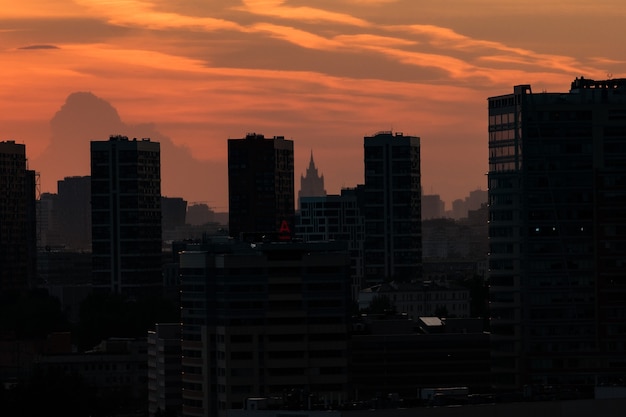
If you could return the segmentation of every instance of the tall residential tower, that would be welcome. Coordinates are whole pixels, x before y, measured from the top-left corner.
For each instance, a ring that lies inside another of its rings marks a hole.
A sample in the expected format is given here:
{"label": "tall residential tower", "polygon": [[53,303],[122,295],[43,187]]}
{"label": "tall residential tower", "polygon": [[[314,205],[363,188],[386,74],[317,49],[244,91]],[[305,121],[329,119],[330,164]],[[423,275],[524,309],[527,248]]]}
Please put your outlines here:
{"label": "tall residential tower", "polygon": [[36,235],[35,198],[36,200],[35,172],[27,169],[27,163],[25,145],[11,140],[0,142],[0,293],[4,291],[19,291],[28,289],[33,283],[35,277]]}
{"label": "tall residential tower", "polygon": [[579,392],[590,392],[595,384],[612,384],[626,378],[626,328],[623,323],[626,316],[626,141],[626,79],[595,81],[582,78],[574,80],[568,93],[533,93],[530,85],[516,85],[511,94],[489,98],[489,264],[492,353],[492,369],[496,388],[509,390],[540,386],[576,387]]}
{"label": "tall residential tower", "polygon": [[289,239],[294,231],[294,154],[293,141],[280,136],[265,138],[263,134],[249,133],[242,139],[228,139],[228,179],[229,201],[229,232],[232,237],[241,238],[248,235],[280,236]]}
{"label": "tall residential tower", "polygon": [[365,266],[365,284],[369,285],[391,280],[408,281],[420,278],[422,262],[421,215],[420,138],[386,131],[364,138],[365,190],[364,204],[365,232],[364,262]]}
{"label": "tall residential tower", "polygon": [[92,217],[93,286],[95,290],[126,294],[130,296],[160,294],[163,284],[161,268],[162,247],[161,238],[160,144],[146,139],[129,139],[124,136],[111,136],[109,141],[91,141],[91,193]]}

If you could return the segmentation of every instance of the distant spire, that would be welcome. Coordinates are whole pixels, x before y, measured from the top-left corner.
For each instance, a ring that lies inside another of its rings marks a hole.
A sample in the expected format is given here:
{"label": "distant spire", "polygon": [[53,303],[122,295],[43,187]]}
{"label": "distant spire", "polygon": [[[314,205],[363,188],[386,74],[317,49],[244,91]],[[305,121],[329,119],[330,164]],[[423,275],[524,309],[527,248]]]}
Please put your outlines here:
{"label": "distant spire", "polygon": [[310,160],[309,165],[306,171],[305,175],[301,175],[301,188],[299,192],[299,197],[325,196],[326,192],[324,188],[324,176],[319,174],[314,162],[313,152],[311,149]]}

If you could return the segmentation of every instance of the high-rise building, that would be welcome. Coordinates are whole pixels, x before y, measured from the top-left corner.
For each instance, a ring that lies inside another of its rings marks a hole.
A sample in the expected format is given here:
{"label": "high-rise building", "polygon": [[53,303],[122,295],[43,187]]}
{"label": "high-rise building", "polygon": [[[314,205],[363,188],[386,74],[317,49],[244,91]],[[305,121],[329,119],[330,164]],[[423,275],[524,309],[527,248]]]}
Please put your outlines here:
{"label": "high-rise building", "polygon": [[55,213],[58,219],[62,241],[67,249],[82,251],[91,249],[91,207],[90,203],[91,193],[91,178],[88,176],[76,176],[74,177],[67,177],[57,182],[58,190],[58,195],[56,201]]}
{"label": "high-rise building", "polygon": [[152,416],[159,414],[177,416],[181,415],[182,399],[182,383],[181,378],[182,374],[181,361],[181,323],[156,323],[154,330],[149,331],[147,339],[148,347],[148,413]]}
{"label": "high-rise building", "polygon": [[225,416],[231,409],[242,409],[249,398],[283,398],[292,407],[303,409],[345,401],[348,396],[348,334],[351,305],[349,291],[350,283],[346,245],[340,242],[263,242],[252,245],[232,239],[205,242],[194,249],[190,246],[180,254],[183,389],[183,416]]}
{"label": "high-rise building", "polygon": [[581,393],[597,384],[611,384],[626,379],[626,328],[623,321],[626,316],[626,184],[626,79],[595,81],[577,77],[567,93],[532,93],[530,84],[514,86],[513,93],[489,98],[489,264],[491,325],[494,384],[499,389],[516,389],[546,385],[576,387]]}
{"label": "high-rise building", "polygon": [[445,213],[445,203],[441,199],[440,195],[434,194],[429,195],[425,194],[421,196],[421,205],[422,207],[421,212],[423,220],[434,219],[438,219],[444,217]]}
{"label": "high-rise building", "polygon": [[294,230],[295,203],[294,198],[294,149],[292,140],[287,140],[282,136],[275,136],[270,139],[261,134],[249,133],[242,139],[228,139],[228,179],[229,201],[229,230],[231,237],[240,238],[246,235],[256,235],[275,236],[279,234],[284,238],[290,238]]}
{"label": "high-rise building", "polygon": [[317,197],[300,197],[300,210],[296,227],[296,237],[306,242],[315,241],[328,241],[332,240],[347,242],[350,258],[350,271],[352,279],[352,296],[355,301],[362,286],[363,270],[364,222],[362,211],[363,185],[359,185],[355,188],[347,188],[342,190],[340,195],[329,195]]}
{"label": "high-rise building", "polygon": [[146,139],[129,139],[124,136],[111,136],[108,141],[91,141],[91,181],[93,280],[94,291],[105,291],[125,294],[129,296],[160,294],[163,286],[162,277],[160,159],[160,144]]}
{"label": "high-rise building", "polygon": [[[298,193],[298,198],[299,200],[304,197],[321,197],[326,196],[326,191],[324,187],[324,176],[318,174],[318,170],[314,162],[312,150],[311,152],[309,164],[305,175],[301,175],[300,184],[300,189]],[[300,201],[297,202],[300,208]]]}
{"label": "high-rise building", "polygon": [[365,285],[370,286],[376,283],[393,280],[402,281],[410,281],[420,278],[422,259],[421,224],[421,206],[420,137],[405,136],[401,133],[385,131],[364,138],[365,182],[364,214],[365,218]]}
{"label": "high-rise building", "polygon": [[27,169],[26,149],[24,144],[17,144],[14,140],[0,141],[0,292],[25,290],[34,284],[36,265],[36,222],[35,211],[36,189],[35,172]]}

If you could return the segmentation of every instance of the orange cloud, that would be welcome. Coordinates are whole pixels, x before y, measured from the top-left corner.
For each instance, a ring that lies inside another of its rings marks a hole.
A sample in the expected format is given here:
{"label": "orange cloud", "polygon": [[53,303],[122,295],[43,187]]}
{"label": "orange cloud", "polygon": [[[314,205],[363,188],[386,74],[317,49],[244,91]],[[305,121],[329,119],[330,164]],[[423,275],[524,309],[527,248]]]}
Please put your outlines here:
{"label": "orange cloud", "polygon": [[282,0],[243,0],[243,5],[240,9],[256,15],[276,17],[286,19],[313,22],[324,22],[363,27],[371,25],[366,21],[347,14],[332,12],[323,9],[301,6],[297,7],[285,6],[286,1]]}

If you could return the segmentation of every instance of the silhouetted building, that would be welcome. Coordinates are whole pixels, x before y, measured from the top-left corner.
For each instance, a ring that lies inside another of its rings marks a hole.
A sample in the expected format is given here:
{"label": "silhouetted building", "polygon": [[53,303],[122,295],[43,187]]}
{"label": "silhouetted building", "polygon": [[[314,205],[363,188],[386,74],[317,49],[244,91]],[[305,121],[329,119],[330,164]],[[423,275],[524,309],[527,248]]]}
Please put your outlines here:
{"label": "silhouetted building", "polygon": [[405,314],[409,318],[415,320],[424,315],[430,316],[435,315],[442,317],[470,317],[470,293],[467,288],[445,280],[436,282],[426,281],[418,283],[404,283],[392,282],[379,284],[362,290],[359,294],[359,309],[367,309],[377,297],[385,297],[396,312]]}
{"label": "silhouetted building", "polygon": [[35,212],[36,190],[36,179],[35,172],[27,169],[27,163],[25,145],[11,140],[0,142],[0,292],[11,290],[26,290],[34,284],[36,268],[36,217]]}
{"label": "silhouetted building", "polygon": [[79,251],[91,250],[91,179],[88,175],[79,177],[67,177],[62,180],[58,181],[58,193],[56,201],[55,213],[62,243],[68,249]]}
{"label": "silhouetted building", "polygon": [[57,249],[63,247],[61,234],[61,230],[57,213],[58,209],[58,194],[50,193],[42,193],[36,202],[36,227],[37,245],[38,251],[50,250],[53,248]]}
{"label": "silhouetted building", "polygon": [[[103,341],[91,350],[82,353],[70,352],[52,352],[48,355],[44,354],[37,357],[37,365],[43,370],[55,375],[80,375],[86,385],[95,391],[95,398],[107,398],[115,402],[115,413],[121,415],[147,411],[148,395],[147,342],[146,338],[110,338]],[[71,403],[66,406],[71,407]]]}
{"label": "silhouetted building", "polygon": [[148,416],[155,416],[159,412],[165,415],[180,416],[182,407],[182,382],[181,349],[181,323],[157,323],[154,330],[148,332]]}
{"label": "silhouetted building", "polygon": [[91,179],[93,278],[94,291],[106,291],[114,293],[122,293],[130,296],[160,294],[162,289],[161,211],[160,144],[146,139],[129,139],[124,136],[113,136],[107,141],[91,141]]}
{"label": "silhouetted building", "polygon": [[328,241],[332,240],[346,242],[350,256],[350,268],[352,280],[352,296],[356,301],[363,276],[364,219],[362,213],[363,185],[348,189],[342,189],[341,195],[329,195],[318,197],[300,197],[300,211],[296,228],[296,236],[306,242],[315,241]]}
{"label": "silhouetted building", "polygon": [[204,225],[210,222],[215,221],[215,213],[210,208],[207,204],[201,203],[191,203],[187,208],[186,219],[186,223],[195,226]]}
{"label": "silhouetted building", "polygon": [[[298,193],[298,198],[299,200],[304,197],[321,197],[326,196],[326,191],[324,187],[324,176],[319,174],[314,162],[313,153],[311,150],[310,162],[305,175],[301,175],[300,184],[300,189]],[[300,200],[298,204],[300,208]]]}
{"label": "silhouetted building", "polygon": [[228,409],[242,409],[247,399],[260,397],[289,399],[288,407],[302,409],[322,398],[334,403],[348,396],[348,332],[350,307],[348,257],[345,244],[338,242],[303,243],[299,242],[268,242],[251,244],[234,240],[206,241],[195,250],[190,247],[180,254],[182,343],[183,365],[183,416],[225,416]]}
{"label": "silhouetted building", "polygon": [[436,195],[421,195],[421,212],[423,220],[440,218],[444,217],[445,213],[445,203],[441,200],[440,196],[435,194]]}
{"label": "silhouetted building", "polygon": [[174,229],[177,227],[181,227],[185,225],[187,209],[187,201],[179,197],[166,197],[161,197],[162,221],[162,227],[167,230]]}
{"label": "silhouetted building", "polygon": [[294,154],[293,141],[280,136],[266,139],[262,134],[250,133],[243,139],[228,139],[229,228],[230,235],[236,238],[241,238],[246,234],[272,236],[281,234],[283,238],[291,238],[294,228]]}
{"label": "silhouetted building", "polygon": [[452,210],[447,213],[451,218],[457,219],[463,219],[467,217],[470,211],[479,209],[482,205],[487,203],[487,196],[488,192],[484,190],[478,189],[470,192],[468,196],[463,199],[457,199],[452,202]]}
{"label": "silhouetted building", "polygon": [[490,248],[489,265],[493,370],[496,388],[518,389],[525,385],[574,386],[588,394],[596,384],[611,384],[626,379],[626,332],[623,327],[626,314],[626,186],[626,79],[595,81],[582,78],[574,80],[568,93],[532,93],[530,85],[516,85],[511,94],[489,98],[489,230]]}
{"label": "silhouetted building", "polygon": [[384,281],[395,280],[408,281],[420,278],[422,258],[421,206],[420,138],[391,132],[380,132],[373,136],[364,138],[365,170],[365,197],[364,201],[365,231],[365,286]]}
{"label": "silhouetted building", "polygon": [[[368,402],[375,398],[377,402],[365,408],[383,408],[394,406],[385,404],[390,400],[389,393],[394,393],[405,401],[402,407],[419,404],[429,404],[429,402],[420,402],[421,391],[430,388],[466,387],[466,393],[486,392],[490,386],[490,374],[489,335],[483,331],[481,319],[441,319],[437,317],[420,317],[414,320],[410,319],[405,315],[370,315],[357,319],[353,326],[354,330],[351,339],[351,364],[352,386],[355,391],[353,402]],[[421,415],[423,408],[409,413],[409,415]]]}

